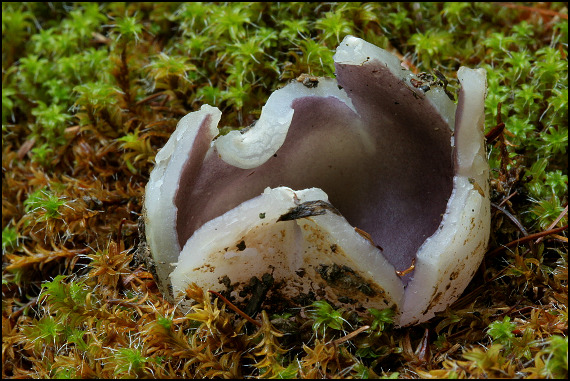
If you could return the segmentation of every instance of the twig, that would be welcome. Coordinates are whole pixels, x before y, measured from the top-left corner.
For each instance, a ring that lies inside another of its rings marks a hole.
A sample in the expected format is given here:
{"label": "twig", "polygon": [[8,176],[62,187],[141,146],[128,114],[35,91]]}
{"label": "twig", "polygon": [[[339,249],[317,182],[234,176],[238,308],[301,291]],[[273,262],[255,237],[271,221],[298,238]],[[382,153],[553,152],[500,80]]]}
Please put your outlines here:
{"label": "twig", "polygon": [[487,254],[487,257],[492,256],[509,247],[517,245],[517,244],[543,237],[561,232],[567,229],[568,225],[559,228],[547,230],[537,233],[528,235],[528,236],[512,241],[507,244],[497,248],[491,252]]}
{"label": "twig", "polygon": [[253,324],[258,325],[256,326],[261,327],[262,325],[261,323],[253,319],[242,311],[236,306],[232,303],[226,298],[222,295],[215,291],[209,290],[207,291],[219,297],[222,301],[228,305],[228,307]]}
{"label": "twig", "polygon": [[515,191],[501,201],[499,205],[500,206],[504,205],[509,199],[518,194],[518,191]]}
{"label": "twig", "polygon": [[506,124],[501,122],[487,133],[485,136],[487,143],[490,143],[497,139],[503,132],[505,125]]}
{"label": "twig", "polygon": [[20,147],[17,154],[19,159],[22,160],[27,153],[32,149],[36,141],[34,137],[32,137],[32,138],[28,140],[23,144]]}
{"label": "twig", "polygon": [[568,228],[568,224],[565,225],[565,226],[558,228],[546,230],[545,231],[529,235],[525,237],[516,240],[506,245],[508,246],[508,247],[537,238],[542,237],[561,232],[567,229]]}
{"label": "twig", "polygon": [[140,105],[151,100],[163,95],[168,95],[164,92],[160,92],[151,95],[137,102],[136,101],[136,105]]}
{"label": "twig", "polygon": [[332,341],[332,344],[336,346],[348,340],[349,340],[357,335],[370,328],[370,326],[369,325],[365,325],[350,333],[341,338]]}

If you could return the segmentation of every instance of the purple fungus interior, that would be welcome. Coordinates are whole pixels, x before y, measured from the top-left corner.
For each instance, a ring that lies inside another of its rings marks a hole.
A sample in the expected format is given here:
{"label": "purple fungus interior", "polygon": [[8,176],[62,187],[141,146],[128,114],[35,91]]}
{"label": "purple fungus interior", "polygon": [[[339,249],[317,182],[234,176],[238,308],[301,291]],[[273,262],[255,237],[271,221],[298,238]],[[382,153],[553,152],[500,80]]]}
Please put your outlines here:
{"label": "purple fungus interior", "polygon": [[[313,187],[320,188],[328,194],[330,203],[354,226],[368,233],[386,258],[400,271],[409,268],[420,246],[439,226],[453,188],[454,162],[451,141],[452,131],[436,109],[420,90],[413,90],[378,60],[371,60],[362,65],[336,64],[337,81],[351,99],[357,113],[336,97],[304,97],[293,100],[294,115],[285,140],[274,156],[258,167],[250,169],[241,169],[224,162],[212,147],[207,132],[211,119],[205,119],[183,170],[176,196],[178,242],[181,248],[199,227],[242,203],[260,195],[266,187],[286,186],[298,190]],[[403,280],[406,284],[411,276],[407,276]]]}

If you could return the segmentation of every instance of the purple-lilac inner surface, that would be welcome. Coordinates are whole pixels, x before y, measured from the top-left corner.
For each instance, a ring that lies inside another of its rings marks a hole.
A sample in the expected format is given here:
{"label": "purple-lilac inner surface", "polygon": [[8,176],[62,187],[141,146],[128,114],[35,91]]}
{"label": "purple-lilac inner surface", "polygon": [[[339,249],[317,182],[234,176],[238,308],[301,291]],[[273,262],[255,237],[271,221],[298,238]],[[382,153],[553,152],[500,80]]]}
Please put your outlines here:
{"label": "purple-lilac inner surface", "polygon": [[192,234],[205,223],[223,214],[243,202],[260,195],[266,187],[286,186],[298,190],[314,187],[320,188],[328,194],[330,203],[338,209],[351,225],[369,233],[376,244],[382,248],[382,253],[399,271],[408,268],[422,243],[435,232],[440,223],[453,188],[454,160],[450,141],[452,131],[432,104],[420,93],[415,93],[402,80],[391,73],[381,61],[371,60],[361,66],[336,64],[337,81],[351,98],[358,115],[335,97],[299,97],[293,102],[294,116],[285,141],[273,157],[259,167],[251,169],[240,169],[224,162],[214,150],[207,152],[211,143],[206,132],[211,120],[204,120],[183,172],[175,199],[177,209],[177,232],[181,249]]}

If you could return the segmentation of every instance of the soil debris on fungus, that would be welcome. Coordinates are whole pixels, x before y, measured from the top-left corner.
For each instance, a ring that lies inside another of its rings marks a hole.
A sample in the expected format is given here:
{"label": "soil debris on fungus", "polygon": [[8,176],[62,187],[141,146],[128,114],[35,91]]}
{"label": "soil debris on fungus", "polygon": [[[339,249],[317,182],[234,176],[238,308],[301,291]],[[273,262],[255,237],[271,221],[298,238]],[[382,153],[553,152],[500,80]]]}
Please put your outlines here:
{"label": "soil debris on fungus", "polygon": [[364,295],[371,296],[375,296],[376,292],[372,288],[370,284],[363,280],[361,276],[357,274],[349,267],[344,265],[340,266],[335,264],[331,265],[320,265],[316,270],[329,285],[333,287],[337,287],[350,294],[352,294],[356,291],[362,292]]}
{"label": "soil debris on fungus", "polygon": [[314,88],[318,86],[319,81],[318,77],[313,76],[306,74],[301,74],[296,80],[301,83],[305,86],[309,88]]}
{"label": "soil debris on fungus", "polygon": [[277,220],[277,222],[282,221],[287,221],[314,216],[325,214],[328,210],[329,211],[336,214],[340,214],[337,209],[333,207],[330,203],[325,202],[321,200],[317,200],[313,201],[308,201],[290,209],[287,213],[280,216]]}

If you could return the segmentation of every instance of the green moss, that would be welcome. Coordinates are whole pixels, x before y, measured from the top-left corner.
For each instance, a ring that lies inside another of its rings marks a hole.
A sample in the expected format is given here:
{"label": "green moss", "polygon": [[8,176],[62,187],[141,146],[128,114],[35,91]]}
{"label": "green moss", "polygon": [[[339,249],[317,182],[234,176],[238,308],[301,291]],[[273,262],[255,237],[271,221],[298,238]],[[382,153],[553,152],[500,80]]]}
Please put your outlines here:
{"label": "green moss", "polygon": [[16,247],[18,243],[19,237],[17,230],[13,227],[11,227],[8,225],[2,229],[2,250],[3,254],[6,250]]}
{"label": "green moss", "polygon": [[66,201],[49,190],[43,189],[38,189],[38,190],[30,194],[23,204],[24,204],[26,212],[36,214],[41,219],[47,220],[61,217],[60,209],[66,205]]}
{"label": "green moss", "polygon": [[557,335],[553,335],[549,340],[549,345],[546,350],[548,357],[545,364],[546,370],[545,372],[548,377],[564,379],[568,377],[568,337],[564,337]]}
{"label": "green moss", "polygon": [[489,327],[487,333],[491,336],[493,340],[501,344],[505,345],[509,344],[510,339],[514,338],[513,330],[516,328],[516,324],[510,322],[510,316],[505,316],[502,321],[494,321]]}
{"label": "green moss", "polygon": [[373,331],[377,331],[377,333],[384,331],[387,325],[393,324],[393,318],[395,314],[394,310],[390,309],[379,310],[371,308],[367,311],[373,316],[373,320],[370,328],[372,332]]}
{"label": "green moss", "polygon": [[146,363],[151,360],[149,357],[143,356],[139,348],[122,348],[117,351],[115,360],[116,364],[115,371],[115,376],[122,378],[132,378],[130,377],[144,374]]}
{"label": "green moss", "polygon": [[327,327],[336,330],[342,330],[345,322],[345,320],[342,315],[343,309],[336,310],[325,300],[314,301],[311,305],[310,316],[314,320],[313,327],[314,330],[324,336]]}

